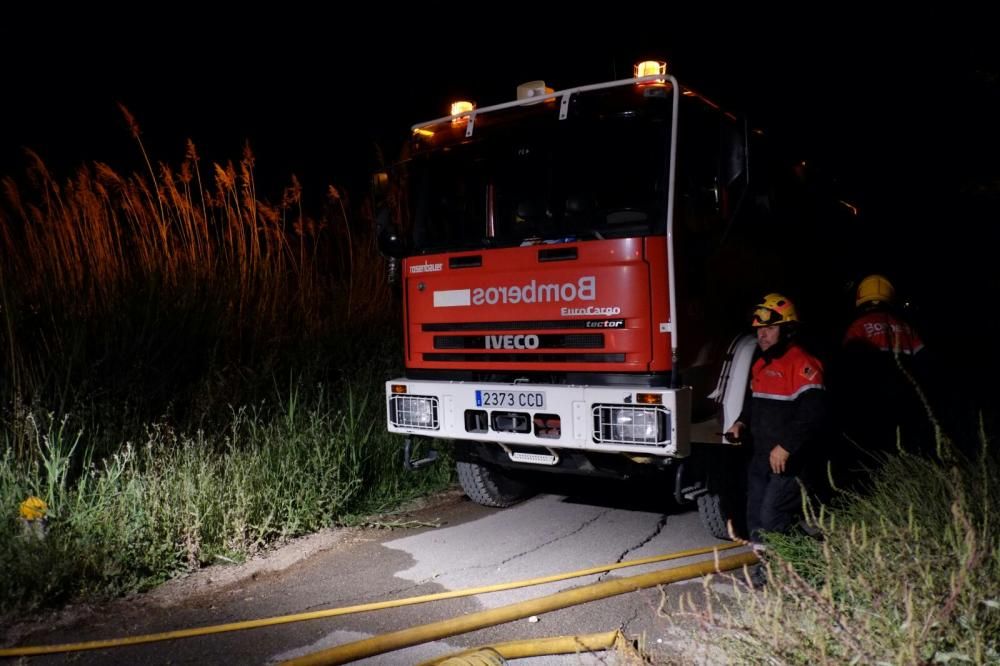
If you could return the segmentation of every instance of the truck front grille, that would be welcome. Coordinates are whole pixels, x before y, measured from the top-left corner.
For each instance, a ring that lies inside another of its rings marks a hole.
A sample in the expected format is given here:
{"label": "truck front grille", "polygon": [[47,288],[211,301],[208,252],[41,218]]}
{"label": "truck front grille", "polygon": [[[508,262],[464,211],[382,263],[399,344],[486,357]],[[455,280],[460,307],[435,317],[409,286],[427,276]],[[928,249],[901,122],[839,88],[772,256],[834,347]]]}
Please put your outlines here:
{"label": "truck front grille", "polygon": [[423,353],[422,357],[424,361],[454,362],[505,363],[625,363],[625,354],[619,353],[595,354],[589,354],[527,353],[501,353]]}
{"label": "truck front grille", "polygon": [[[602,349],[605,344],[604,334],[579,334],[548,334],[538,335],[538,348],[543,349]],[[490,336],[479,335],[475,336],[440,336],[434,336],[434,349],[469,349],[480,350],[489,348],[487,343]]]}
{"label": "truck front grille", "polygon": [[554,320],[477,322],[427,323],[421,324],[421,330],[425,332],[476,331],[544,330],[564,329],[624,329],[625,319],[617,319],[576,319]]}

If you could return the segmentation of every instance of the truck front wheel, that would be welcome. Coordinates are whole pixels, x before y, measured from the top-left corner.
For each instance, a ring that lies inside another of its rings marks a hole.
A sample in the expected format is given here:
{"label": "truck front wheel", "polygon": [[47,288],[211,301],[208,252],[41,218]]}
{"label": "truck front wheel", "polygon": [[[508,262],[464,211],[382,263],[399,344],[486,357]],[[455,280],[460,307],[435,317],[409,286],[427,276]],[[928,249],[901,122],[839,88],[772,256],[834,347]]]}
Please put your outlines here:
{"label": "truck front wheel", "polygon": [[502,508],[513,505],[531,494],[528,485],[513,478],[499,468],[478,463],[468,462],[457,462],[457,470],[460,483],[464,491],[471,500],[483,506]]}
{"label": "truck front wheel", "polygon": [[719,539],[731,540],[726,519],[730,517],[725,509],[725,505],[722,496],[716,493],[703,493],[697,497],[697,505],[700,519],[706,530],[713,536]]}

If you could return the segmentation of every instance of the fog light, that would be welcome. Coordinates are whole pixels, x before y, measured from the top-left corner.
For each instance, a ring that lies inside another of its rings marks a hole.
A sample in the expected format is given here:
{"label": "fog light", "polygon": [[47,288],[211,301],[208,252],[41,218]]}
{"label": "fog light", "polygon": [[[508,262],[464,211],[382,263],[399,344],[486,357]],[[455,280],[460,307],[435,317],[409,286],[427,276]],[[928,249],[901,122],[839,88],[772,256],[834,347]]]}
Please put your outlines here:
{"label": "fog light", "polygon": [[492,412],[491,417],[493,429],[498,432],[527,433],[531,432],[531,420],[529,414],[525,413],[509,412]]}

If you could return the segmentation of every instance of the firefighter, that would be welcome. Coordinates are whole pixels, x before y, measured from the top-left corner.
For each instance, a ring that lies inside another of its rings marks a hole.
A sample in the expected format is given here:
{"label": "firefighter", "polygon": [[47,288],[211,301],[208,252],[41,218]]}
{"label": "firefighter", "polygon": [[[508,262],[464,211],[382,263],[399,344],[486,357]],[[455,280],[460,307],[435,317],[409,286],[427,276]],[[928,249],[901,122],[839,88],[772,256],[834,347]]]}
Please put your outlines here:
{"label": "firefighter", "polygon": [[864,278],[858,285],[855,302],[860,313],[847,329],[844,341],[845,346],[856,344],[883,353],[901,354],[914,359],[924,348],[923,342],[910,324],[904,321],[892,311],[895,299],[895,288],[887,278],[881,275],[873,274]]}
{"label": "firefighter", "polygon": [[863,452],[895,451],[898,437],[900,446],[916,451],[930,443],[931,436],[927,411],[923,404],[930,386],[926,352],[919,334],[894,310],[896,289],[884,275],[874,274],[866,277],[859,283],[855,294],[856,316],[847,328],[842,345],[842,359],[837,368],[839,377],[835,391],[845,433]]}
{"label": "firefighter", "polygon": [[794,304],[787,297],[771,292],[755,308],[752,321],[757,336],[758,346],[751,369],[750,385],[741,414],[728,433],[730,440],[742,441],[747,434],[753,445],[748,474],[747,519],[751,542],[758,553],[763,552],[762,532],[786,532],[795,524],[806,474],[819,458],[820,446],[826,425],[826,403],[822,364],[796,343],[796,335],[799,321]]}

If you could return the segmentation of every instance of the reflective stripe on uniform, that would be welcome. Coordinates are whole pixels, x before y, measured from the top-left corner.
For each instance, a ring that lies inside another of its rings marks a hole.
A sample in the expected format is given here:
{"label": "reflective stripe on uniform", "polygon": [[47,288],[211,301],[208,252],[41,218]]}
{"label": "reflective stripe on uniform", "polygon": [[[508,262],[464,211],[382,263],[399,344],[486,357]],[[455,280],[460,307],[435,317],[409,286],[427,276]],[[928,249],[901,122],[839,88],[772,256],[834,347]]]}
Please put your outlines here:
{"label": "reflective stripe on uniform", "polygon": [[809,384],[802,386],[791,395],[778,394],[758,392],[753,392],[752,395],[755,398],[767,399],[785,401],[793,401],[806,391],[815,389],[822,390],[826,388],[821,384]]}

